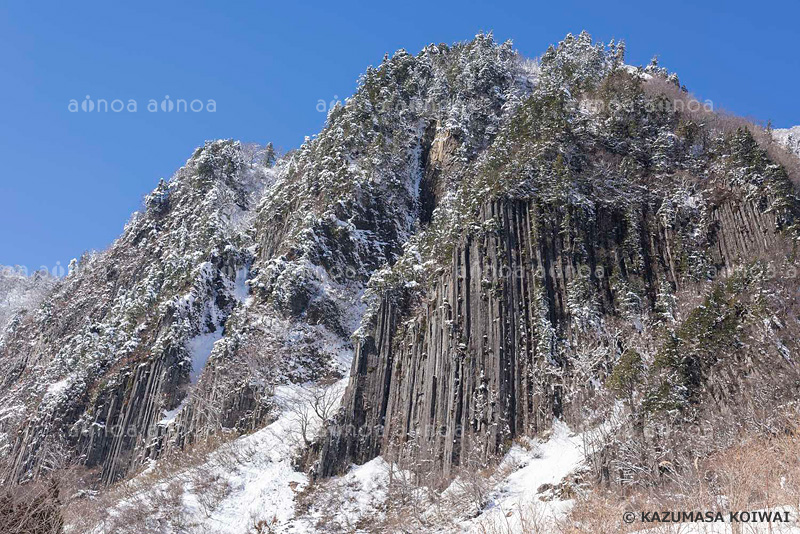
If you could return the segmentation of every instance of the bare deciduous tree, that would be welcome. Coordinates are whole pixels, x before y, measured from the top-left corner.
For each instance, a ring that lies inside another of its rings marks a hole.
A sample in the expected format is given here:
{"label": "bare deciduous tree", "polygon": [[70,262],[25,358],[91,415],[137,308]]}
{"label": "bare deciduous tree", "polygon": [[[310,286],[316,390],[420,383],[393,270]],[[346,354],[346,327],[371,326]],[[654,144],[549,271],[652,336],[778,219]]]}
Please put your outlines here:
{"label": "bare deciduous tree", "polygon": [[326,379],[318,382],[304,385],[297,388],[296,393],[283,401],[283,408],[289,416],[294,427],[291,432],[304,447],[309,447],[314,439],[313,433],[332,417],[338,405],[343,393],[343,385],[334,379]]}

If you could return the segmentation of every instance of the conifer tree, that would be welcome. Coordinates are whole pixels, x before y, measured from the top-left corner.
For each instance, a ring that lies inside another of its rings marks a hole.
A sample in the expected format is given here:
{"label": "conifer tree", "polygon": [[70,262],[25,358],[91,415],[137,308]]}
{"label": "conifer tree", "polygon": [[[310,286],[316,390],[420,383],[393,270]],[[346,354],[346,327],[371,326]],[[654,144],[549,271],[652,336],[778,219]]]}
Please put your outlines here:
{"label": "conifer tree", "polygon": [[266,146],[264,154],[263,162],[266,167],[271,167],[275,164],[276,158],[276,153],[272,142],[269,142]]}

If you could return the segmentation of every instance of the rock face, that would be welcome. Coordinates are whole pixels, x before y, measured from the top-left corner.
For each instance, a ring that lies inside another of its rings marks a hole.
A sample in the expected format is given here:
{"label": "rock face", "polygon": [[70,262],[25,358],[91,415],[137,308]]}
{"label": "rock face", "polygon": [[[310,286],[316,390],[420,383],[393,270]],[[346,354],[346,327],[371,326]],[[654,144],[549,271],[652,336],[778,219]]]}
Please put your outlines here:
{"label": "rock face", "polygon": [[431,211],[445,190],[443,177],[476,157],[489,142],[496,127],[531,86],[529,75],[508,43],[500,46],[483,34],[469,44],[429,46],[415,57],[402,50],[365,74],[356,96],[332,110],[321,134],[275,164],[262,151],[230,141],[206,142],[170,181],[160,183],[109,250],[84,256],[76,270],[59,283],[38,311],[13,324],[0,341],[0,397],[5,407],[0,424],[0,450],[10,459],[4,479],[15,483],[67,465],[78,464],[95,471],[103,484],[118,481],[151,459],[219,432],[242,432],[258,428],[277,414],[270,401],[272,388],[282,383],[312,381],[346,372],[353,351],[349,336],[359,325],[364,308],[358,301],[374,271],[395,261],[420,223],[419,210]]}
{"label": "rock face", "polygon": [[[679,289],[686,281],[678,275],[674,251],[678,245],[673,231],[660,223],[654,213],[645,211],[635,225],[627,224],[625,212],[599,211],[591,224],[562,233],[563,221],[540,209],[535,202],[497,201],[482,208],[479,221],[493,230],[464,239],[455,250],[449,268],[434,281],[422,307],[410,314],[382,299],[374,329],[359,343],[344,404],[344,419],[331,429],[321,461],[322,475],[333,475],[351,463],[363,463],[402,442],[412,442],[417,459],[435,463],[446,474],[469,458],[482,464],[502,453],[516,436],[531,435],[551,427],[554,418],[566,418],[570,424],[581,425],[579,405],[584,397],[592,394],[592,387],[575,377],[575,348],[585,337],[569,304],[577,281],[588,279],[598,315],[624,316],[624,297],[617,289],[625,284],[640,285],[646,296],[645,308],[655,309],[662,279]],[[733,200],[713,208],[708,253],[720,273],[766,253],[782,242],[777,216],[760,208],[757,202]],[[573,252],[578,241],[594,244],[585,259]],[[625,243],[640,243],[640,256],[632,256]],[[558,350],[559,339],[567,339],[564,350]]]}
{"label": "rock face", "polygon": [[[158,453],[164,429],[158,424],[164,412],[177,406],[189,394],[192,373],[201,374],[206,361],[191,352],[192,341],[221,333],[234,310],[241,305],[238,287],[253,259],[240,227],[255,199],[271,178],[270,171],[252,160],[256,156],[236,142],[220,141],[202,146],[169,183],[163,182],[145,199],[145,212],[134,215],[121,237],[106,252],[85,255],[73,271],[60,281],[36,314],[29,314],[12,325],[0,343],[0,365],[4,371],[1,393],[8,414],[2,420],[0,445],[11,460],[6,477],[18,481],[75,462],[97,469],[102,482],[113,482]],[[209,345],[201,356],[207,359],[213,349]]]}
{"label": "rock face", "polygon": [[[764,259],[780,262],[791,255],[796,240],[800,202],[784,170],[773,164],[747,131],[701,133],[680,139],[688,119],[668,114],[624,118],[628,135],[614,126],[614,112],[588,117],[572,111],[581,104],[549,111],[561,118],[549,138],[545,132],[554,115],[541,114],[554,101],[546,86],[548,54],[539,89],[488,150],[470,182],[462,182],[462,198],[478,199],[475,217],[455,235],[450,251],[427,278],[409,283],[402,259],[393,269],[401,283],[376,289],[377,310],[363,327],[341,413],[322,442],[318,471],[326,477],[382,454],[450,476],[457,467],[478,468],[505,452],[513,439],[549,428],[558,417],[578,428],[619,379],[625,355],[648,351],[639,383],[629,385],[642,408],[631,408],[637,419],[667,407],[664,398],[677,399],[668,409],[682,413],[678,428],[711,401],[704,392],[718,390],[711,398],[732,398],[719,392],[741,387],[740,380],[720,368],[731,364],[687,353],[666,364],[669,341],[696,331],[691,294],[701,295],[742,268]],[[580,85],[603,79],[590,94],[634,99],[630,109],[646,108],[647,93],[629,92],[631,79],[611,67],[576,81]],[[580,64],[593,56],[569,41],[550,53],[550,64],[563,65],[568,57]],[[796,366],[773,347],[762,356],[765,364],[755,375],[774,365],[790,376],[798,375]],[[796,385],[768,402],[775,409],[797,393]],[[768,334],[779,347],[792,335],[784,329]],[[436,241],[427,257],[448,246],[447,242]],[[459,217],[447,213],[436,222],[446,225]],[[656,129],[633,134],[644,120]],[[484,183],[492,184],[488,200],[481,200]],[[749,341],[737,339],[730,347],[740,351]]]}
{"label": "rock face", "polygon": [[[768,412],[797,395],[800,380],[758,389],[757,378],[797,375],[798,330],[787,264],[793,262],[800,212],[791,166],[776,163],[760,129],[675,106],[689,97],[674,76],[655,65],[640,70],[624,65],[623,46],[597,44],[584,34],[568,37],[533,64],[485,34],[455,46],[431,45],[415,56],[401,50],[364,74],[355,96],[331,110],[323,132],[277,162],[263,150],[231,141],[206,142],[169,181],[160,183],[109,250],[84,256],[76,269],[10,321],[0,337],[0,452],[9,460],[3,478],[15,484],[69,464],[87,467],[106,485],[123,479],[150,460],[220,433],[248,432],[274,419],[273,388],[289,383],[308,383],[352,373],[340,412],[304,459],[320,451],[316,472],[324,477],[382,454],[448,476],[489,463],[521,435],[534,435],[560,417],[576,427],[624,407],[630,417],[617,442],[630,438],[649,450],[674,451],[647,422],[666,418],[673,429],[726,412],[755,417],[755,405]],[[597,458],[597,472],[620,479],[626,452],[607,446]],[[754,265],[783,271],[772,278],[736,270]],[[732,399],[746,390],[755,401],[743,408]]]}

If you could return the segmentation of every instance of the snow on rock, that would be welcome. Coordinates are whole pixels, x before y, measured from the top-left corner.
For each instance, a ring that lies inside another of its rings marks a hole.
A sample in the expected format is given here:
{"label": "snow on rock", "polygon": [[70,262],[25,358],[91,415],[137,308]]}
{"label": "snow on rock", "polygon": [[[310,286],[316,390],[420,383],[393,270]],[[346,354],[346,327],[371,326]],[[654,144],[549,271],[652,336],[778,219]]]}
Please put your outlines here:
{"label": "snow on rock", "polygon": [[800,126],[793,126],[795,127],[784,129],[776,129],[772,132],[775,139],[800,157]]}
{"label": "snow on rock", "polygon": [[[384,506],[389,495],[390,475],[392,469],[398,474],[397,468],[391,465],[380,456],[364,464],[353,466],[346,475],[326,481],[327,488],[315,501],[310,512],[292,522],[289,533],[320,532],[320,525],[325,525],[333,531],[361,531],[356,527],[367,518],[374,521],[382,519]],[[329,503],[321,502],[321,498],[331,499]]]}
{"label": "snow on rock", "polygon": [[63,392],[69,385],[70,380],[69,376],[63,379],[49,385],[47,389],[47,395],[56,396]]}
{"label": "snow on rock", "polygon": [[241,303],[246,304],[251,300],[250,293],[250,289],[247,282],[249,271],[246,267],[242,267],[236,271],[236,277],[234,283],[233,292],[234,298]]}
{"label": "snow on rock", "polygon": [[190,382],[193,384],[197,382],[213,350],[214,344],[222,338],[223,328],[220,326],[211,332],[198,335],[192,338],[187,341],[187,347],[190,356],[192,368],[190,374]]}
{"label": "snow on rock", "polygon": [[344,481],[350,485],[357,485],[360,491],[353,493],[354,501],[362,508],[371,502],[385,500],[389,478],[390,465],[381,457],[378,457],[360,466],[353,467],[349,473],[344,477]]}
{"label": "snow on rock", "polygon": [[162,419],[158,421],[158,425],[163,426],[169,425],[174,422],[177,417],[184,407],[188,397],[185,397],[179,404],[178,406],[171,410],[165,410],[164,415]]}

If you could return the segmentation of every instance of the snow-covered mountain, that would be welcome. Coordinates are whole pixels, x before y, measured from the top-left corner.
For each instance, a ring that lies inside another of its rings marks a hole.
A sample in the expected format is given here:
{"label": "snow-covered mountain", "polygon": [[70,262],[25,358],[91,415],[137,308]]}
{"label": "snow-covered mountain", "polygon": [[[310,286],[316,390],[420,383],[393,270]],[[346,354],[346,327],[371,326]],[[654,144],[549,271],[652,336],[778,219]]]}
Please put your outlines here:
{"label": "snow-covered mountain", "polygon": [[46,271],[42,270],[29,275],[18,268],[0,266],[0,335],[7,330],[10,321],[18,314],[36,310],[44,298],[54,285],[56,280]]}
{"label": "snow-covered mountain", "polygon": [[[109,250],[85,256],[63,280],[2,277],[0,322],[0,449],[9,510],[26,510],[14,492],[60,479],[37,497],[74,532],[529,532],[534,521],[550,532],[595,480],[610,488],[661,487],[699,472],[700,461],[743,439],[775,433],[797,397],[800,329],[793,271],[800,213],[798,159],[772,144],[765,129],[697,107],[676,76],[654,63],[641,69],[624,64],[624,43],[598,44],[586,33],[567,37],[534,62],[483,33],[467,43],[430,45],[414,56],[402,49],[362,75],[356,94],[331,110],[323,131],[277,161],[271,149],[225,140],[204,143],[169,181],[159,183]],[[792,138],[776,130],[775,136],[790,147]]]}
{"label": "snow-covered mountain", "polygon": [[793,126],[795,127],[784,129],[773,129],[773,135],[777,140],[800,157],[800,126]]}

